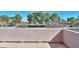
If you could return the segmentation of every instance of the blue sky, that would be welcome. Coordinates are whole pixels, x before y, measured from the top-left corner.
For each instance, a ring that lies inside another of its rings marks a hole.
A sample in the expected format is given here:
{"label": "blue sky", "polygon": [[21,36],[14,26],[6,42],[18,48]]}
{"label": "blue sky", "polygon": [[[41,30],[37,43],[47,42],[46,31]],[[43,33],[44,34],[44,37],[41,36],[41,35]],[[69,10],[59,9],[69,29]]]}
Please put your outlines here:
{"label": "blue sky", "polygon": [[[54,13],[58,13],[59,15],[60,16],[62,17],[60,18],[66,19],[68,17],[72,17],[73,16],[77,18],[79,15],[79,11],[41,11],[43,12],[51,14]],[[23,17],[21,18],[26,18],[27,20],[27,16],[30,12],[31,13],[36,11],[0,11],[0,15],[4,15],[13,16],[16,14],[19,14]]]}

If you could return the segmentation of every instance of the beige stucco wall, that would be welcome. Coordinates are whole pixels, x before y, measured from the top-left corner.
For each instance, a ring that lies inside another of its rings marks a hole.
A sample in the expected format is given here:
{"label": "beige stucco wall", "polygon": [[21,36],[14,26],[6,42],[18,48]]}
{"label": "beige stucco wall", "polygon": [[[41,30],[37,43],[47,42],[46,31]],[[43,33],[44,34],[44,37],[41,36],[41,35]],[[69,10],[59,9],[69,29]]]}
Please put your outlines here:
{"label": "beige stucco wall", "polygon": [[[5,42],[0,43],[0,47],[31,47],[29,48],[34,47],[32,48],[36,47],[34,48],[41,48],[39,47],[44,48],[42,47],[47,48],[51,47],[51,45],[48,43],[45,42],[56,42],[60,43],[64,42],[66,45],[67,46],[73,48],[79,48],[79,32],[74,31],[66,29],[61,30],[63,29],[61,28],[22,28],[24,29],[20,28],[0,28],[0,42],[3,41]],[[54,47],[66,47],[63,45],[55,43],[57,44],[54,44],[52,43],[53,48]],[[23,42],[21,43],[8,43],[5,41],[21,41]],[[26,42],[27,43],[23,43],[25,40]]]}
{"label": "beige stucco wall", "polygon": [[[20,28],[0,28],[0,47],[5,47],[16,48],[20,47],[18,48],[50,48],[51,47],[49,43],[47,42],[57,42],[55,41],[60,42],[62,41],[61,37],[62,39],[62,30],[61,32],[62,28],[22,28],[24,29]],[[64,48],[64,46],[60,44],[61,45],[57,44],[52,44],[56,46],[53,47],[57,47],[61,46],[62,47],[63,46]],[[16,41],[18,41],[16,42],[20,41],[20,43],[14,43]],[[60,40],[58,40],[60,35],[60,38],[61,36]],[[12,43],[10,42],[14,42]]]}
{"label": "beige stucco wall", "polygon": [[[1,47],[31,47],[35,48],[33,47],[38,48],[36,47],[41,48],[39,47],[44,48],[42,47],[47,48],[51,47],[50,46],[50,44],[45,42],[62,42],[60,43],[64,42],[67,47],[74,48],[79,48],[79,32],[74,31],[66,29],[61,30],[63,29],[61,28],[22,28],[24,29],[20,28],[0,28],[0,42],[2,41],[5,41],[3,43],[0,43],[0,48]],[[26,43],[7,43],[6,41],[19,41],[23,42],[26,41]],[[57,47],[66,47],[64,46],[60,44],[61,45],[57,44],[57,45],[52,43],[52,46]]]}
{"label": "beige stucco wall", "polygon": [[49,44],[47,43],[0,43],[0,47],[3,48],[1,47],[6,48],[50,48]]}
{"label": "beige stucco wall", "polygon": [[51,41],[51,39],[52,39],[63,29],[59,28],[22,28],[24,29],[20,28],[0,28],[0,41],[41,41],[39,42],[44,41]]}
{"label": "beige stucco wall", "polygon": [[51,42],[55,42],[58,43],[56,42],[61,43],[63,42],[63,30],[62,30],[58,33],[57,34],[53,39],[52,37]]}
{"label": "beige stucco wall", "polygon": [[63,41],[68,47],[75,48],[79,48],[79,32],[74,31],[65,29],[63,31]]}

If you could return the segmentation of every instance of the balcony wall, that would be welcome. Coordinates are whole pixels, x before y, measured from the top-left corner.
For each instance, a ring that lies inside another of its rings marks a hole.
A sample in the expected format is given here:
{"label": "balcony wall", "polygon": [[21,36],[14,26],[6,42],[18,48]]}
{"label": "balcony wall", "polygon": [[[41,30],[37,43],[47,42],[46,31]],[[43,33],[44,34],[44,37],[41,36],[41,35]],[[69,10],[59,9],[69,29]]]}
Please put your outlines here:
{"label": "balcony wall", "polygon": [[[62,28],[22,28],[24,29],[20,28],[12,28],[14,29],[10,28],[0,28],[0,47],[20,47],[33,48],[49,48],[52,46],[48,43],[51,42],[51,43],[54,42],[62,42]],[[53,44],[54,46],[53,45],[54,49],[56,47],[63,47],[63,45],[62,45],[58,43],[59,44]]]}
{"label": "balcony wall", "polygon": [[50,42],[52,38],[53,39],[62,29],[54,28],[55,29],[51,28],[47,28],[49,29],[45,28],[22,28],[24,29],[20,28],[9,29],[11,28],[7,29],[9,28],[5,29],[7,28],[0,28],[0,41],[37,41],[41,42],[45,41],[46,42]]}
{"label": "balcony wall", "polygon": [[20,28],[12,28],[14,29],[10,28],[0,28],[0,47],[36,47],[43,48],[41,47],[47,48],[51,47],[52,48],[59,48],[57,47],[61,48],[62,46],[62,48],[66,47],[75,48],[79,48],[79,32],[74,31],[60,28],[22,28],[24,29]]}
{"label": "balcony wall", "polygon": [[65,29],[63,31],[63,41],[68,47],[73,48],[79,48],[79,32],[74,31]]}

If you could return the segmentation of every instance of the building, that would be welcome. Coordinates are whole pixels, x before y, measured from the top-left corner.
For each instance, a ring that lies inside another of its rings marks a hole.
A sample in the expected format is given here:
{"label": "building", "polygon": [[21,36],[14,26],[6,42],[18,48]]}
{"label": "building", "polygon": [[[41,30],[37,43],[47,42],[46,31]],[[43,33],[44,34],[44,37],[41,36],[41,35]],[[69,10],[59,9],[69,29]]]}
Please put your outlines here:
{"label": "building", "polygon": [[22,21],[21,19],[21,24],[28,24],[30,22],[28,20],[24,19]]}

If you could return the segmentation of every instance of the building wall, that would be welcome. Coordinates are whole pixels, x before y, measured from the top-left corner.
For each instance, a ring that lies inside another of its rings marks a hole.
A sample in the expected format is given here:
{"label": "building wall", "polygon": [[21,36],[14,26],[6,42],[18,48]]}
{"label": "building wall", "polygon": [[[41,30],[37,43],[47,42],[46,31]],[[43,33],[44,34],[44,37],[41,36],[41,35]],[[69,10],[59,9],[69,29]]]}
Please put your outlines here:
{"label": "building wall", "polygon": [[61,30],[55,37],[51,39],[51,42],[55,42],[62,43],[63,41],[63,30]]}
{"label": "building wall", "polygon": [[[10,46],[15,47],[23,47],[21,46],[28,47],[50,47],[50,44],[46,42],[56,43],[56,42],[60,43],[64,42],[67,47],[74,48],[79,48],[79,32],[74,31],[65,29],[62,30],[62,28],[22,28],[24,29],[20,28],[0,28],[0,42],[3,41],[5,42],[3,43],[4,42],[0,43],[0,47],[3,47],[1,46],[6,47],[6,46],[9,47],[9,46],[12,47]],[[7,43],[6,42],[9,41],[22,41],[22,42],[26,41],[26,43],[9,43],[11,42]],[[56,45],[53,44],[54,48],[56,46],[61,47],[64,45],[58,45],[54,44]]]}
{"label": "building wall", "polygon": [[47,41],[48,42],[52,40],[50,39],[52,39],[63,29],[60,29],[56,28],[58,29],[54,28],[56,29],[50,28],[17,28],[11,29],[13,28],[9,29],[11,28],[7,29],[9,28],[6,29],[6,28],[1,29],[3,28],[0,28],[0,41],[38,41],[42,42],[43,41]]}
{"label": "building wall", "polygon": [[79,32],[74,31],[70,30],[68,30],[64,29],[63,32],[63,41],[68,47],[73,48],[79,48]]}

